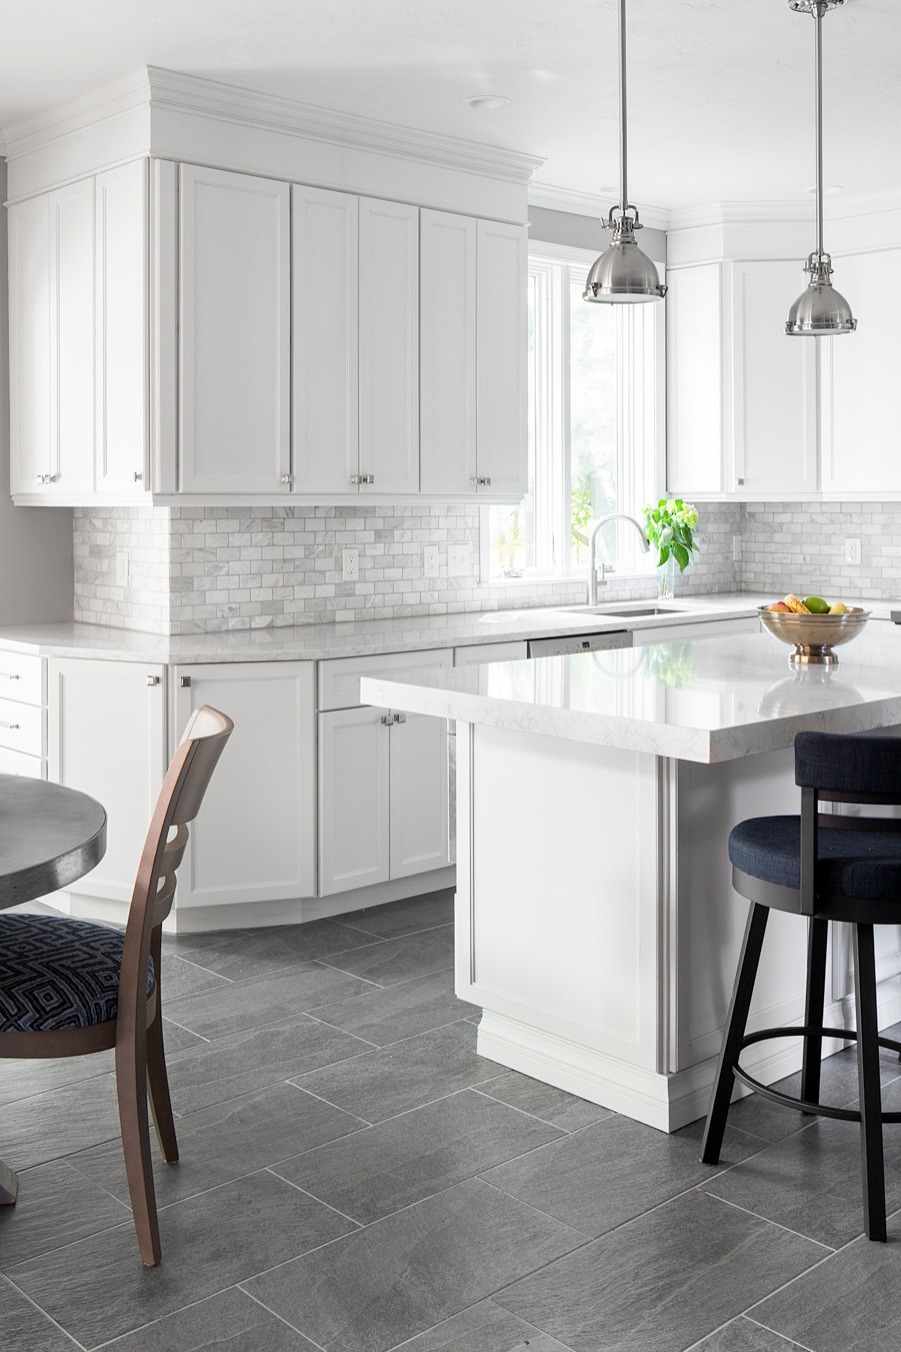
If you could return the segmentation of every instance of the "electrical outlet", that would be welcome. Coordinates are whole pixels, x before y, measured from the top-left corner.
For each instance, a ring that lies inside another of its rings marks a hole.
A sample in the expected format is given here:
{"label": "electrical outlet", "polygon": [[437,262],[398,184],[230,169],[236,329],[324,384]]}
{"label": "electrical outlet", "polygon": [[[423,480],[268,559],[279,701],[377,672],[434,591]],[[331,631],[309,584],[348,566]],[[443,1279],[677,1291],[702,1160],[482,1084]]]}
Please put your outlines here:
{"label": "electrical outlet", "polygon": [[357,581],[359,578],[359,565],[358,550],[355,548],[344,548],[342,552],[342,579],[345,581]]}
{"label": "electrical outlet", "polygon": [[116,555],[116,584],[120,586],[127,586],[129,575],[129,555],[127,549],[118,549]]}
{"label": "electrical outlet", "polygon": [[423,576],[429,578],[434,578],[439,576],[439,550],[437,545],[425,545],[423,551]]}
{"label": "electrical outlet", "polygon": [[470,557],[470,545],[452,545],[448,546],[447,560],[448,576],[463,576],[469,573]]}
{"label": "electrical outlet", "polygon": [[860,538],[845,538],[845,559],[846,563],[859,565],[861,562],[861,542]]}
{"label": "electrical outlet", "polygon": [[733,562],[740,562],[742,557],[742,544],[741,537],[735,534],[732,538],[732,556]]}

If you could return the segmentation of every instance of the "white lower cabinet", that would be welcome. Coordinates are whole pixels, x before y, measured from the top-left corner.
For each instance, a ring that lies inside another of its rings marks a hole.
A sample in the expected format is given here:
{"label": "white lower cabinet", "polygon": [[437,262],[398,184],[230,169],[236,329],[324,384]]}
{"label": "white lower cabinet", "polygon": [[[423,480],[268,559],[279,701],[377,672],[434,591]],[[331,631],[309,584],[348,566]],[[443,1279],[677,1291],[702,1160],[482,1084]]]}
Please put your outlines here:
{"label": "white lower cabinet", "polygon": [[390,875],[389,794],[389,713],[381,709],[360,707],[323,713],[319,719],[320,756],[319,895],[327,895],[388,880]]}
{"label": "white lower cabinet", "polygon": [[394,719],[389,728],[390,795],[389,865],[391,879],[406,877],[446,866],[449,862],[448,841],[448,789],[446,724],[443,720],[426,715],[390,715]]}
{"label": "white lower cabinet", "polygon": [[210,664],[172,667],[172,750],[194,709],[208,703],[233,719],[235,729],[212,780],[199,816],[191,828],[191,840],[180,872],[176,904],[178,908],[288,900],[315,894],[315,675],[313,662],[283,662]]}
{"label": "white lower cabinet", "polygon": [[151,814],[166,770],[166,668],[161,665],[117,661],[51,658],[48,663],[48,779],[84,792],[100,800],[108,814],[107,850],[102,862],[89,874],[68,889],[118,903],[129,901]]}

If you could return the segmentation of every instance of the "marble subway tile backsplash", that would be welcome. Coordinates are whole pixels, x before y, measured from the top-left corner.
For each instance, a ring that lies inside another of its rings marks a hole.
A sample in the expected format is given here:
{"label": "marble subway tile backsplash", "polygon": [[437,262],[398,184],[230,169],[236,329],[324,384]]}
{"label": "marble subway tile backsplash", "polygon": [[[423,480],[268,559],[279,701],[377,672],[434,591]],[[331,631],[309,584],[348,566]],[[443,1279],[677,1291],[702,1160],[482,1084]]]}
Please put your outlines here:
{"label": "marble subway tile backsplash", "polygon": [[[582,603],[585,599],[585,580],[480,584],[479,508],[469,505],[388,507],[355,504],[338,507],[152,507],[76,509],[75,516],[75,619],[169,635],[354,619],[364,613],[379,618]],[[771,504],[710,503],[700,505],[699,561],[677,580],[677,596],[744,589],[772,593],[817,590],[849,597],[897,593],[901,558],[901,504]],[[656,576],[650,571],[645,577],[611,578],[602,596],[609,601],[652,597],[656,592]],[[342,580],[342,551],[347,546],[358,550],[359,577],[350,583]],[[845,537],[862,540],[862,565],[843,564]],[[423,547],[438,545],[439,575],[423,577]],[[448,575],[448,547],[462,546],[466,565],[457,575]],[[121,550],[128,554],[128,582],[117,582],[116,563]],[[742,537],[741,560],[733,563],[733,537]]]}

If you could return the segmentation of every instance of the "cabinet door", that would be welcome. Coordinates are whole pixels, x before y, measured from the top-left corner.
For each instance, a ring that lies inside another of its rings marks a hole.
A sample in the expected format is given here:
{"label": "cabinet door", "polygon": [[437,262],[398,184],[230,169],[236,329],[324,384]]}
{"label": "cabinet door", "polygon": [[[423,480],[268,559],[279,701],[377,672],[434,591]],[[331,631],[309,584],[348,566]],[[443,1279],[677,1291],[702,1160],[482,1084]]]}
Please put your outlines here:
{"label": "cabinet door", "polygon": [[477,475],[486,480],[485,491],[514,498],[522,497],[528,489],[528,457],[526,412],[527,332],[527,236],[525,227],[480,220],[477,225],[478,283],[477,320]]}
{"label": "cabinet door", "polygon": [[51,268],[50,264],[49,199],[47,195],[9,207],[9,277],[11,492],[15,495],[48,491],[51,460],[51,366],[50,311]]}
{"label": "cabinet door", "polygon": [[673,494],[721,493],[724,485],[724,437],[722,395],[723,375],[722,265],[716,262],[667,271],[668,293],[666,301],[667,337],[667,458],[666,487]]}
{"label": "cabinet door", "polygon": [[390,878],[395,879],[446,866],[449,862],[448,845],[448,794],[447,729],[445,720],[425,715],[401,714],[390,728]]}
{"label": "cabinet door", "polygon": [[901,302],[901,249],[894,248],[857,255],[843,256],[835,260],[835,283],[849,300],[860,325],[855,333],[818,341],[823,355],[824,436],[824,490],[881,496],[901,494],[901,440],[894,400],[898,377],[898,331],[894,317]]}
{"label": "cabinet door", "polygon": [[359,204],[359,279],[360,475],[373,481],[362,486],[362,493],[416,493],[419,487],[418,326],[418,207],[361,197]]}
{"label": "cabinet door", "polygon": [[68,889],[113,901],[129,902],[151,816],[166,768],[166,715],[165,667],[150,664],[78,659],[48,659],[48,779],[87,793],[102,803],[108,814],[107,852],[96,869]]}
{"label": "cabinet door", "polygon": [[293,278],[292,282],[293,326],[292,378],[293,400],[293,475],[295,492],[347,493],[353,491],[352,480],[359,468],[358,371],[358,200],[356,196],[308,187],[292,188]]}
{"label": "cabinet door", "polygon": [[50,248],[52,264],[51,306],[51,494],[64,498],[93,491],[94,431],[94,356],[95,352],[94,293],[94,180],[89,178],[50,194]]}
{"label": "cabinet door", "polygon": [[177,743],[193,710],[208,703],[233,719],[235,728],[191,830],[190,843],[179,876],[176,907],[265,902],[311,896],[315,891],[315,794],[316,790],[314,664],[301,662],[215,664],[174,668],[172,746]]}
{"label": "cabinet door", "polygon": [[740,262],[732,263],[732,402],[733,466],[730,487],[744,497],[767,494],[784,498],[792,493],[811,493],[817,490],[817,394],[816,343],[785,337],[784,326],[789,305],[802,286],[803,278],[797,260]]}
{"label": "cabinet door", "polygon": [[389,880],[389,740],[388,715],[384,710],[365,707],[320,714],[319,724],[319,894],[323,896]]}
{"label": "cabinet door", "polygon": [[290,201],[288,185],[243,174],[182,165],[180,183],[180,488],[186,492],[272,494],[289,471],[290,329]]}
{"label": "cabinet door", "polygon": [[422,493],[449,494],[456,498],[475,495],[476,457],[476,303],[477,222],[473,218],[423,209],[420,214],[420,485]]}
{"label": "cabinet door", "polygon": [[96,487],[99,492],[141,494],[147,483],[148,407],[148,239],[147,160],[140,160],[100,174],[96,179],[96,239],[97,393]]}

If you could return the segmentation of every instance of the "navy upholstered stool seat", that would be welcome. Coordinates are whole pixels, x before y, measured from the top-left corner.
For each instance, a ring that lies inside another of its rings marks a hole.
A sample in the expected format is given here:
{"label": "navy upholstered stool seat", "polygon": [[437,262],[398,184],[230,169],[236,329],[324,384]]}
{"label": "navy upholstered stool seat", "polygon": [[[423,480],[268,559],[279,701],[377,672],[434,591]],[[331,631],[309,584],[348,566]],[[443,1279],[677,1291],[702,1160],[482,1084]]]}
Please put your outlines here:
{"label": "navy upholstered stool seat", "polygon": [[[736,825],[727,842],[735,890],[752,902],[714,1085],[700,1158],[707,1163],[718,1163],[735,1079],[775,1102],[804,1112],[860,1122],[865,1234],[872,1240],[886,1240],[883,1124],[901,1122],[901,1113],[882,1111],[879,1063],[879,1047],[901,1053],[901,1045],[878,1033],[874,925],[901,925],[901,819],[888,816],[853,816],[819,812],[821,804],[901,805],[901,739],[870,734],[851,736],[803,732],[795,740],[795,779],[802,792],[800,815],[753,818]],[[807,983],[803,1024],[764,1029],[747,1036],[745,1031],[768,918],[772,908],[804,916],[808,925]],[[830,920],[848,923],[853,939],[856,1030],[824,1027],[827,937]],[[740,1054],[749,1044],[801,1034],[804,1048],[800,1095],[796,1098],[761,1084],[740,1065]],[[818,1102],[823,1037],[857,1041],[860,1110],[835,1107]]]}
{"label": "navy upholstered stool seat", "polygon": [[[66,917],[19,914],[0,914],[0,1032],[31,1032],[83,1028],[115,1019],[117,1014],[124,932]],[[153,957],[148,961],[148,995],[153,987]]]}

